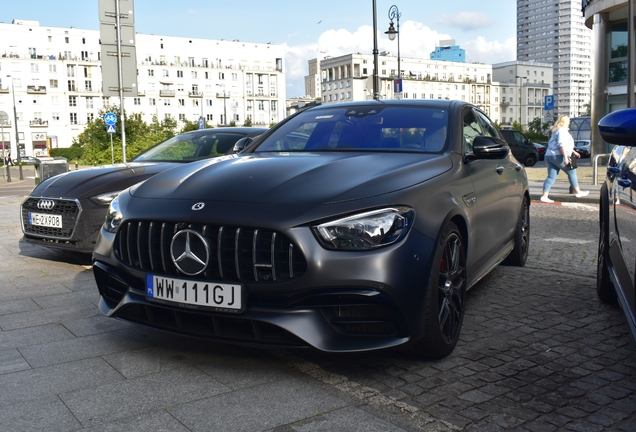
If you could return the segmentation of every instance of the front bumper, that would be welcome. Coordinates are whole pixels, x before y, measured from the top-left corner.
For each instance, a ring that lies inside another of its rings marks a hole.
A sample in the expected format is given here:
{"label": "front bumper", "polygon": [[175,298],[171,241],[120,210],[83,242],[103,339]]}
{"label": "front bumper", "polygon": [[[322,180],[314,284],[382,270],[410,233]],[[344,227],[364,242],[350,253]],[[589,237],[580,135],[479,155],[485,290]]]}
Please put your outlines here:
{"label": "front bumper", "polygon": [[103,231],[94,254],[94,273],[101,297],[99,307],[105,315],[184,335],[240,344],[292,347],[310,347],[329,352],[356,352],[394,347],[421,338],[424,331],[424,303],[434,242],[414,230],[399,244],[363,253],[325,251],[319,246],[307,228],[303,233],[291,236],[301,247],[307,260],[307,271],[300,279],[278,283],[241,282],[247,291],[246,307],[242,313],[220,313],[185,304],[159,302],[145,297],[145,279],[148,272],[133,267],[117,259],[109,246],[114,239],[114,235]]}

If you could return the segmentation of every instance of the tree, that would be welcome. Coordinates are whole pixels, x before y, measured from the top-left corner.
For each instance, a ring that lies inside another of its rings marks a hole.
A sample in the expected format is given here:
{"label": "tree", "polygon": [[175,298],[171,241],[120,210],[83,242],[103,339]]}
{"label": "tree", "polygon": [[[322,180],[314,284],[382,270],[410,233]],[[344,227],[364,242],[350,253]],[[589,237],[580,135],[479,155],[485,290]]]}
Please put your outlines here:
{"label": "tree", "polygon": [[252,123],[251,117],[247,117],[244,123],[244,126],[247,127],[252,127],[253,124]]}
{"label": "tree", "polygon": [[516,120],[514,120],[512,124],[512,129],[522,132],[523,132],[523,129],[520,123]]}

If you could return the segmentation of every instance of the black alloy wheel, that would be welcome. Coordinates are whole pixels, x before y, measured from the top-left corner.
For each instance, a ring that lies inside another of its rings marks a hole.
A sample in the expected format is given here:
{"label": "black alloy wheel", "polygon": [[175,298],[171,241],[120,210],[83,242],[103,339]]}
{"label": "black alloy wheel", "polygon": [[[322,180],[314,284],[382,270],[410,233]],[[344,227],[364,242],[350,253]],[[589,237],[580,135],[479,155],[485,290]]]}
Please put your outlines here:
{"label": "black alloy wheel", "polygon": [[525,166],[530,167],[534,166],[535,165],[537,160],[535,156],[531,154],[530,154],[526,156],[524,163]]}
{"label": "black alloy wheel", "polygon": [[530,231],[530,206],[528,198],[524,197],[516,227],[514,239],[515,245],[513,249],[506,259],[503,262],[504,265],[520,266],[521,267],[525,265],[529,253]]}
{"label": "black alloy wheel", "polygon": [[596,288],[598,297],[603,303],[610,304],[617,304],[617,295],[609,275],[608,262],[608,252],[607,248],[608,236],[606,221],[604,215],[609,212],[604,212],[604,202],[601,200],[599,220],[600,220],[599,226],[600,230],[599,236],[597,260],[597,281]]}
{"label": "black alloy wheel", "polygon": [[431,271],[425,308],[426,312],[425,321],[425,336],[413,346],[417,353],[427,358],[436,359],[443,358],[452,352],[458,341],[464,317],[467,282],[466,276],[465,251],[461,235],[455,224],[451,222],[445,228],[438,243]]}

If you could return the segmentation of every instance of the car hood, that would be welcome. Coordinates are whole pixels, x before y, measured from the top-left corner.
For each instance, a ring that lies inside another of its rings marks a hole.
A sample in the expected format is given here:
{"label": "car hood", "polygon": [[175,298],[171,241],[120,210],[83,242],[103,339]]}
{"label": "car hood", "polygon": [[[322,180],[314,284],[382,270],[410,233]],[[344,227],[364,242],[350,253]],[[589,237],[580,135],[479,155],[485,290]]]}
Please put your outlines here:
{"label": "car hood", "polygon": [[178,164],[172,163],[131,163],[127,164],[119,164],[72,171],[48,179],[39,184],[32,192],[31,196],[39,196],[65,198],[80,198],[108,192],[120,191]]}
{"label": "car hood", "polygon": [[325,204],[366,198],[388,193],[409,187],[439,175],[451,169],[453,161],[446,155],[432,155],[412,153],[335,153],[278,153],[235,155],[194,163],[165,172],[150,179],[131,190],[133,196],[141,198],[200,200],[227,202],[282,204]]}

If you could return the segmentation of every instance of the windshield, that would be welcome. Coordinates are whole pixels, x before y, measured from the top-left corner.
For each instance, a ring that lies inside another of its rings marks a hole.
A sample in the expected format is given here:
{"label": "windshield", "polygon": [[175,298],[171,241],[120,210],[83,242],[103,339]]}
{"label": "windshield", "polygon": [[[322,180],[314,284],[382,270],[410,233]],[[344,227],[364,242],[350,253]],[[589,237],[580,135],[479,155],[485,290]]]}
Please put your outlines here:
{"label": "windshield", "polygon": [[303,112],[284,124],[256,148],[254,152],[361,151],[402,151],[436,153],[443,151],[447,139],[448,121],[448,112],[441,109],[410,106],[375,106],[337,107],[330,109],[310,110]]}
{"label": "windshield", "polygon": [[231,153],[235,143],[246,134],[227,132],[217,132],[211,130],[206,132],[190,133],[179,135],[152,147],[133,159],[134,162],[188,162],[220,156]]}

